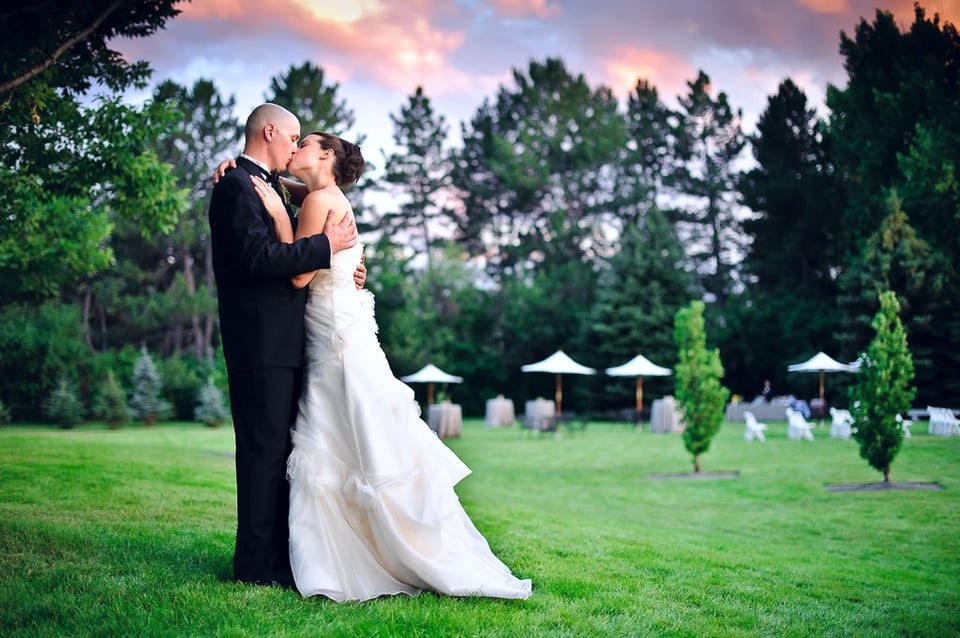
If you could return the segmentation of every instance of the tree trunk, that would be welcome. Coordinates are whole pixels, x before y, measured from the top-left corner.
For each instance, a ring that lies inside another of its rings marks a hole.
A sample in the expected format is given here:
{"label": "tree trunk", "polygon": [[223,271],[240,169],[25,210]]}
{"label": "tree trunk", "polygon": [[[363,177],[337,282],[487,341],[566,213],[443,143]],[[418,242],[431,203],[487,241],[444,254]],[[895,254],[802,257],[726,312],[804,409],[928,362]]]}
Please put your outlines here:
{"label": "tree trunk", "polygon": [[700,461],[699,455],[695,455],[694,458],[694,472],[698,474],[701,470]]}
{"label": "tree trunk", "polygon": [[891,483],[890,472],[890,465],[886,465],[883,470],[884,478],[884,482],[885,484],[889,484]]}
{"label": "tree trunk", "polygon": [[82,310],[82,325],[83,339],[88,348],[91,353],[95,353],[95,349],[92,340],[90,325],[92,300],[92,287],[88,286],[85,292]]}
{"label": "tree trunk", "polygon": [[[213,272],[212,245],[208,239],[206,246],[205,275],[207,294],[215,300],[217,296],[214,270]],[[212,352],[212,348],[214,333],[214,320],[217,309],[205,313],[204,337],[205,351]]]}
{"label": "tree trunk", "polygon": [[108,347],[106,311],[102,303],[98,305],[98,310],[97,312],[100,326],[101,342],[101,350],[106,351]]}
{"label": "tree trunk", "polygon": [[424,249],[427,265],[427,270],[430,271],[431,257],[431,236],[429,230],[429,220],[425,214],[422,216],[422,225],[424,241]]}
{"label": "tree trunk", "polygon": [[[195,312],[190,315],[190,322],[193,342],[192,349],[195,357],[198,361],[202,360],[204,348],[203,334],[201,328],[200,315]],[[188,249],[183,259],[184,267],[184,274],[190,296],[195,298],[197,290],[194,273],[194,260]]]}

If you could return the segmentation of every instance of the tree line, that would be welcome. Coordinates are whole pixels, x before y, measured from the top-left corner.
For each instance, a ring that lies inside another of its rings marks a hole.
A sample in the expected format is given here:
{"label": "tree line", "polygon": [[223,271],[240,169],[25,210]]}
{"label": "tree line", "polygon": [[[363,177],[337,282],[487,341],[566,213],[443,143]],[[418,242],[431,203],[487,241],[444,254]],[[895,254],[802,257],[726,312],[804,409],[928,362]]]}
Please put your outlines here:
{"label": "tree line", "polygon": [[[960,227],[958,38],[956,28],[916,6],[913,24],[902,30],[884,10],[839,37],[847,84],[827,87],[827,115],[820,118],[800,87],[788,77],[769,98],[752,134],[744,133],[741,112],[702,70],[670,107],[652,83],[640,77],[624,102],[555,58],[531,62],[459,124],[462,144],[449,144],[450,125],[419,86],[391,116],[396,152],[366,158],[376,167],[351,193],[367,246],[368,286],[376,295],[381,342],[398,376],[431,362],[466,379],[463,385],[444,389],[469,413],[482,413],[484,399],[503,393],[518,401],[552,394],[552,376],[522,373],[519,368],[559,349],[597,369],[620,364],[639,353],[670,368],[679,360],[671,329],[676,312],[702,298],[707,337],[721,355],[725,387],[749,400],[768,378],[780,392],[812,397],[816,376],[787,375],[787,366],[822,350],[850,362],[867,349],[882,289],[895,292],[913,356],[919,403],[948,404],[960,388],[960,325],[951,310],[960,288]],[[39,418],[41,402],[66,375],[91,402],[110,373],[128,387],[143,345],[158,358],[166,394],[179,418],[190,418],[198,390],[212,378],[225,390],[206,217],[213,166],[237,150],[242,132],[234,100],[205,78],[189,86],[160,82],[142,107],[123,103],[122,89],[147,86],[149,69],[106,54],[109,34],[147,35],[176,15],[175,0],[165,0],[157,12],[99,2],[63,7],[72,24],[88,23],[108,12],[82,50],[36,72],[20,84],[0,83],[0,281],[0,398],[18,420]],[[295,112],[304,131],[326,130],[363,144],[362,128],[337,84],[309,60],[272,79],[264,97]],[[43,64],[61,33],[27,6],[0,17],[10,76],[23,77]],[[631,405],[633,383],[600,375],[565,382],[565,405],[593,413]],[[674,391],[673,377],[646,380],[648,398]],[[849,378],[830,379],[828,400],[844,405]],[[84,100],[95,76],[109,89],[96,101]],[[27,38],[16,19],[36,21],[33,41]],[[395,205],[381,210],[384,192]]]}

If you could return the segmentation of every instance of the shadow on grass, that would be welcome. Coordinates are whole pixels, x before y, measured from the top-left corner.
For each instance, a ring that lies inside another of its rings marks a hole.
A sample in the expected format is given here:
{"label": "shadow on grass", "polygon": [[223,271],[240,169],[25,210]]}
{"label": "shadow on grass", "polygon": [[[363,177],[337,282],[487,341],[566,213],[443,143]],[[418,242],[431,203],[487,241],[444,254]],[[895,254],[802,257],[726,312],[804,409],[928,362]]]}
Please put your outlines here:
{"label": "shadow on grass", "polygon": [[942,485],[936,482],[893,482],[889,483],[879,482],[874,483],[852,484],[840,484],[826,485],[825,490],[833,492],[881,491],[900,490],[930,490],[937,491],[945,489]]}
{"label": "shadow on grass", "polygon": [[647,478],[653,480],[674,479],[726,479],[739,478],[739,472],[734,471],[732,472],[694,472],[682,473],[652,474]]}

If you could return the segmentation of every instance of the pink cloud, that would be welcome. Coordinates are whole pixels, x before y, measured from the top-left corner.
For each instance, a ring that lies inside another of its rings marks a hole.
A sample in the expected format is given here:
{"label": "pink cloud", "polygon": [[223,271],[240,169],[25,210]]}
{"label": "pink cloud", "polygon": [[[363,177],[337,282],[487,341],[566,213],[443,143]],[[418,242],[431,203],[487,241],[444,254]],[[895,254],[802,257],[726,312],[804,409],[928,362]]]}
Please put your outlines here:
{"label": "pink cloud", "polygon": [[799,4],[817,13],[830,14],[844,14],[849,12],[849,6],[847,0],[799,0]]}
{"label": "pink cloud", "polygon": [[335,68],[338,80],[366,79],[390,88],[410,93],[418,85],[438,85],[448,90],[461,89],[471,85],[471,76],[451,65],[449,57],[463,45],[465,35],[462,31],[435,26],[424,16],[417,12],[405,11],[393,13],[388,10],[383,12],[368,14],[352,22],[345,23],[327,22],[315,19],[307,22],[289,23],[288,28],[304,40],[324,67]]}
{"label": "pink cloud", "polygon": [[[464,31],[434,25],[436,14],[448,10],[437,0],[414,0],[399,8],[389,3],[370,2],[338,12],[315,4],[310,0],[301,3],[288,0],[207,0],[186,5],[178,21],[189,22],[222,45],[232,40],[239,48],[248,43],[257,49],[243,48],[238,55],[250,59],[251,53],[262,60],[276,60],[288,55],[291,64],[301,62],[305,56],[323,69],[336,82],[365,81],[410,94],[418,84],[431,87],[434,92],[449,92],[476,88],[477,82],[473,74],[455,68],[450,61],[451,55],[461,47],[465,38]],[[218,53],[226,63],[232,55],[227,46],[221,46]],[[194,49],[202,45],[194,28],[189,36]],[[124,48],[133,54],[138,47],[134,46]],[[529,3],[535,8],[543,1]]]}
{"label": "pink cloud", "polygon": [[632,47],[619,47],[613,51],[613,57],[601,61],[606,81],[618,96],[625,96],[635,88],[638,79],[648,80],[658,91],[664,100],[684,92],[686,88],[685,81],[696,76],[696,71],[687,60],[675,54],[651,49],[640,49]]}
{"label": "pink cloud", "polygon": [[561,8],[556,4],[552,4],[547,0],[491,0],[490,4],[501,14],[513,17],[519,17],[531,15],[541,18],[545,18],[557,13],[561,12]]}
{"label": "pink cloud", "polygon": [[[469,117],[481,102],[512,82],[512,69],[525,69],[530,60],[553,56],[563,58],[571,70],[582,71],[591,85],[607,85],[623,98],[633,90],[639,77],[651,81],[666,102],[687,91],[686,83],[702,68],[745,114],[758,112],[783,78],[799,80],[813,101],[820,102],[827,83],[843,82],[844,74],[838,50],[840,30],[852,35],[861,17],[872,23],[879,0],[786,0],[770,4],[752,0],[641,2],[634,0],[473,0],[467,3],[450,0],[339,0],[196,0],[181,5],[182,13],[155,36],[116,43],[129,59],[147,59],[156,70],[156,80],[171,78],[186,84],[201,76],[214,78],[225,93],[237,92],[243,109],[261,99],[270,79],[307,59],[323,69],[329,81],[341,84],[341,97],[364,114],[363,124],[386,119],[421,84],[438,109],[455,119]],[[960,0],[921,0],[928,14],[956,24],[960,14]],[[913,22],[913,0],[880,0],[905,29]]]}
{"label": "pink cloud", "polygon": [[[956,25],[960,22],[960,0],[921,0],[920,4],[924,9],[928,18],[932,19],[935,14],[939,14],[942,23],[950,22]],[[907,29],[914,21],[915,12],[914,7],[916,0],[886,0],[880,8],[884,11],[891,13],[897,20],[901,29]],[[846,14],[851,18],[859,16],[872,23],[876,12],[876,3],[865,0],[853,0],[856,6],[847,8]],[[850,26],[843,29],[849,34],[854,30],[855,24],[859,23],[859,18],[854,21],[850,20]],[[819,3],[815,0],[800,0],[806,5],[808,1],[814,4],[829,4],[829,0],[823,0]]]}
{"label": "pink cloud", "polygon": [[269,1],[265,3],[258,3],[242,0],[206,0],[202,2],[192,2],[180,5],[183,13],[176,19],[181,20],[202,21],[232,19],[242,18],[248,15],[259,6],[270,5]]}

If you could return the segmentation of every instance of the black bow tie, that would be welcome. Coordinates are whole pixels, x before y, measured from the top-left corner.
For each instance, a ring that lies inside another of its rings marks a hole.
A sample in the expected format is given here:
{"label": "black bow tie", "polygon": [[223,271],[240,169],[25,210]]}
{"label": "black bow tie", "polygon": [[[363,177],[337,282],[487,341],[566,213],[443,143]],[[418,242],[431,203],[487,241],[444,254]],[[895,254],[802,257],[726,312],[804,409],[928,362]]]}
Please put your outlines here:
{"label": "black bow tie", "polygon": [[280,177],[277,171],[271,171],[266,177],[265,179],[274,189],[279,191],[281,187]]}

